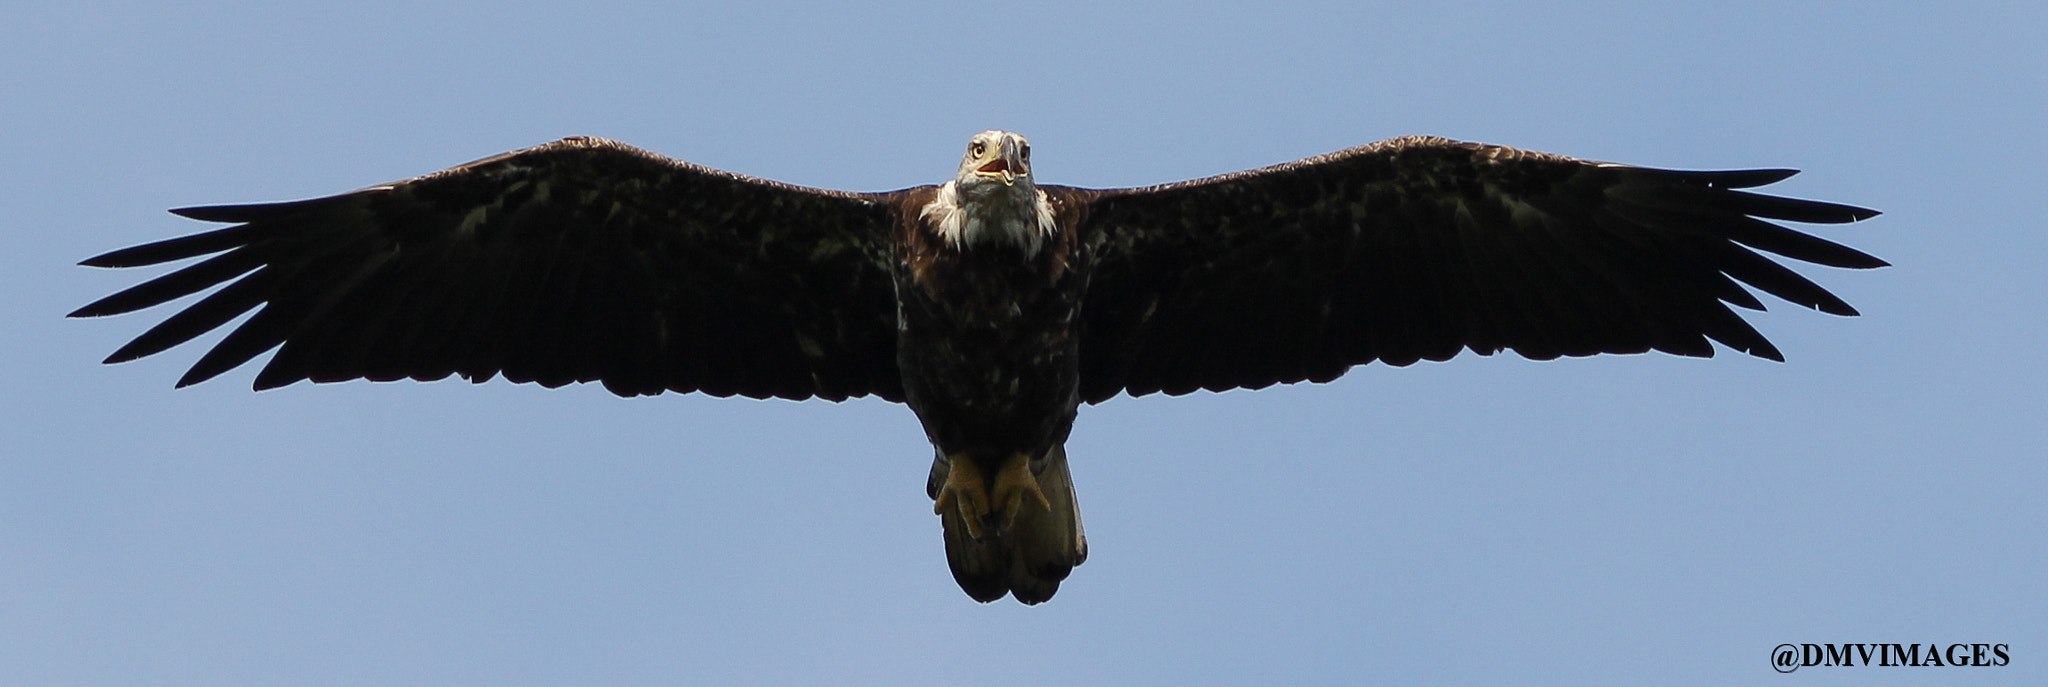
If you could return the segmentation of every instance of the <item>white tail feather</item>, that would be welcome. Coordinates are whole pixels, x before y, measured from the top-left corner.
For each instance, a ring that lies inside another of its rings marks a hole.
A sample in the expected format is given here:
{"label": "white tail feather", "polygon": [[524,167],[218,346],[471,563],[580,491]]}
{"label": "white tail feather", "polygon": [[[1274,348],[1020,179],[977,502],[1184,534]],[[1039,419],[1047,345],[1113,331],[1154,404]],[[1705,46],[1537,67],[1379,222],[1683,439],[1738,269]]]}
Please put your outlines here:
{"label": "white tail feather", "polygon": [[[1051,506],[1050,510],[1031,505],[1018,514],[1011,528],[977,539],[970,534],[958,509],[947,509],[941,516],[947,555],[952,572],[963,590],[978,601],[991,602],[1009,594],[1028,605],[1049,600],[1074,567],[1084,563],[1087,553],[1086,540],[1063,446],[1054,446],[1033,470],[1040,489]],[[943,484],[950,467],[942,457],[933,463],[931,485]],[[929,491],[937,493],[935,485]]]}

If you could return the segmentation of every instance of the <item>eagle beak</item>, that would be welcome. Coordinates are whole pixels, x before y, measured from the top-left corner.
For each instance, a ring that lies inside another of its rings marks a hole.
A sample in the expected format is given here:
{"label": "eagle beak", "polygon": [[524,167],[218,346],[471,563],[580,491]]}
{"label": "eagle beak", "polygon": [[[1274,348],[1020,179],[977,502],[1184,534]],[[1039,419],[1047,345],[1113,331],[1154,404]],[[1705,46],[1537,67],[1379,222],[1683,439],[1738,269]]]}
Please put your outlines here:
{"label": "eagle beak", "polygon": [[1020,174],[1012,169],[1012,165],[1006,157],[998,157],[976,169],[978,173],[993,176],[998,176],[1005,185],[1013,185],[1015,178]]}

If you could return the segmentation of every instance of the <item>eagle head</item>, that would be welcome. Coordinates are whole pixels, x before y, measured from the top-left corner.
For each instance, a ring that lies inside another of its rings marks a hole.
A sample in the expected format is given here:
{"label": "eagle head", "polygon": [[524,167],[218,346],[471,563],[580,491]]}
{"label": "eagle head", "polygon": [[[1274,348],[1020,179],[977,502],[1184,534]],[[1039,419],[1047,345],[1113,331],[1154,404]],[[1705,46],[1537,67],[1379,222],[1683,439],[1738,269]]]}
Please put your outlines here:
{"label": "eagle head", "polygon": [[970,141],[955,181],[963,192],[973,188],[983,194],[997,192],[1001,189],[1022,187],[1021,191],[1035,190],[1030,171],[1030,144],[1022,135],[1007,131],[989,130],[975,135]]}
{"label": "eagle head", "polygon": [[975,135],[970,141],[955,179],[940,188],[936,199],[924,208],[921,216],[954,247],[987,242],[1011,243],[1035,254],[1055,228],[1051,205],[1045,194],[1036,187],[1031,173],[1030,144],[1021,134],[991,129]]}

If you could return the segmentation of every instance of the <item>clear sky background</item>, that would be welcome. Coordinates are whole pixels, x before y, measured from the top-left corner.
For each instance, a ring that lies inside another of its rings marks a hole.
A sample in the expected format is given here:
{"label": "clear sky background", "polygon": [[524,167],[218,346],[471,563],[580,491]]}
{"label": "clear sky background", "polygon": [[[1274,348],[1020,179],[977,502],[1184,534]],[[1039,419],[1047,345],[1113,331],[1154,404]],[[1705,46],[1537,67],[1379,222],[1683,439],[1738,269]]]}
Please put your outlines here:
{"label": "clear sky background", "polygon": [[[1151,684],[2040,684],[2048,680],[2048,361],[2048,227],[2043,226],[2048,11],[2038,3],[1343,3],[805,4],[101,2],[10,2],[0,9],[0,662],[0,685]],[[1332,385],[1116,401],[1084,409],[1069,447],[1093,554],[1048,605],[974,604],[950,580],[924,484],[931,452],[908,409],[879,401],[790,403],[679,396],[620,400],[598,388],[357,382],[250,393],[253,366],[192,389],[171,389],[199,345],[113,368],[96,361],[170,312],[77,322],[64,312],[158,272],[74,267],[100,251],[210,228],[163,212],[172,206],[299,199],[394,180],[569,135],[602,135],[706,165],[809,186],[878,191],[944,180],[969,135],[991,127],[1030,135],[1042,181],[1091,187],[1153,184],[1273,164],[1398,135],[1427,133],[1630,163],[1681,168],[1800,167],[1808,172],[1771,190],[1884,209],[1874,221],[1819,230],[1898,265],[1878,272],[1802,269],[1866,314],[1841,319],[1782,304],[1751,318],[1790,361],[1641,355],[1538,363],[1507,356],[1356,370]],[[1788,677],[1770,672],[1768,652],[1783,642],[2008,643],[2006,668],[1810,668]]]}

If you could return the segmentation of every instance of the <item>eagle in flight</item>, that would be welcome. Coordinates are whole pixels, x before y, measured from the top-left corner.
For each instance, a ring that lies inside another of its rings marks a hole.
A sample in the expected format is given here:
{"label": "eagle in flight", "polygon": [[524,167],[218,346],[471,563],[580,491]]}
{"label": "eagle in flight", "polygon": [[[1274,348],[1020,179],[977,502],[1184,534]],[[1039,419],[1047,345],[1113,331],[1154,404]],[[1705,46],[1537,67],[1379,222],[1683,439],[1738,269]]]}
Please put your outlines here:
{"label": "eagle in flight", "polygon": [[814,189],[709,169],[599,138],[570,138],[398,182],[308,201],[175,209],[184,217],[234,226],[110,252],[81,264],[125,268],[212,256],[80,308],[74,318],[129,313],[220,286],[110,355],[109,364],[156,354],[257,310],[198,359],[177,385],[200,383],[276,348],[253,382],[258,391],[300,381],[505,379],[550,387],[594,381],[622,397],[677,392],[838,401],[868,395],[909,405],[936,450],[928,481],[953,576],[974,600],[1046,601],[1088,553],[1064,447],[1080,404],[1161,392],[1171,395],[1333,379],[1371,360],[1396,366],[1511,350],[1530,359],[1650,351],[1710,358],[1714,344],[1777,361],[1782,353],[1728,307],[1764,308],[1746,286],[1836,316],[1858,314],[1841,299],[1761,253],[1845,269],[1886,266],[1872,255],[1769,222],[1844,223],[1876,216],[1874,210],[1742,191],[1786,179],[1794,170],[1676,171],[1597,162],[1425,136],[1394,139],[1277,166],[1146,188],[1093,189],[1037,184],[1029,142],[1015,132],[989,131],[972,136],[956,175],[944,183],[873,194]]}

